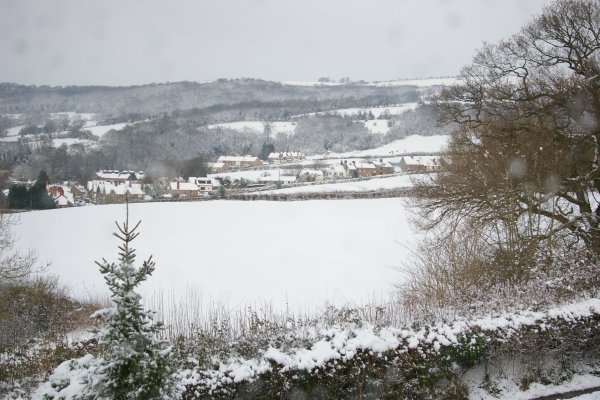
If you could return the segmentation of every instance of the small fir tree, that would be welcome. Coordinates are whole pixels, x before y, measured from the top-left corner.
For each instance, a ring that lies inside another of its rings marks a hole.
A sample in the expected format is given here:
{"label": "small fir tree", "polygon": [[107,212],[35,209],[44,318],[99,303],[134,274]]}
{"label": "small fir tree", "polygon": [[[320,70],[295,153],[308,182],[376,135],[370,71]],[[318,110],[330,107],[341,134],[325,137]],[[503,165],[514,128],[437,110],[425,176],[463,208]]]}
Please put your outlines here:
{"label": "small fir tree", "polygon": [[135,249],[131,248],[131,243],[138,235],[139,222],[130,230],[128,211],[123,225],[116,223],[118,231],[113,234],[121,240],[119,263],[110,263],[105,260],[97,262],[109,288],[115,307],[97,311],[92,317],[106,323],[105,327],[98,332],[98,341],[104,351],[97,367],[96,375],[100,377],[93,391],[98,393],[100,399],[162,399],[170,397],[173,385],[171,380],[172,368],[170,357],[171,348],[157,337],[163,329],[163,323],[153,321],[153,312],[145,311],[141,303],[141,297],[135,290],[139,284],[147,279],[156,268],[151,256],[139,269],[134,266],[135,256]]}

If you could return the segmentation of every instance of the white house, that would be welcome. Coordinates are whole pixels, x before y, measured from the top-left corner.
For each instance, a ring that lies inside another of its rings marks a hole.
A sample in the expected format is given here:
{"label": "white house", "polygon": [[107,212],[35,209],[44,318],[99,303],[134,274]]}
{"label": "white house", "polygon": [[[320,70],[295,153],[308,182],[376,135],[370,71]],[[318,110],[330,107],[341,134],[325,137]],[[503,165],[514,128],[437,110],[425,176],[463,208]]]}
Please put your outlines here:
{"label": "white house", "polygon": [[207,193],[212,192],[213,188],[213,182],[211,178],[205,177],[189,177],[187,182],[195,184],[198,188],[199,193]]}

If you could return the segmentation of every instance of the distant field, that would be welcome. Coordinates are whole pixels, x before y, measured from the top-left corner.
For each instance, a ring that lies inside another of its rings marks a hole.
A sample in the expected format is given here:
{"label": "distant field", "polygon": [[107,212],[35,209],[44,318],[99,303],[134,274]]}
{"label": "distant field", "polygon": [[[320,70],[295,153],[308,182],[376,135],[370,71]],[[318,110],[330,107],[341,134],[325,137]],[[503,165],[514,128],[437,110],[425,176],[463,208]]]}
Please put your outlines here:
{"label": "distant field", "polygon": [[[210,201],[204,202],[136,204],[131,206],[132,220],[142,219],[141,234],[134,246],[138,251],[138,262],[152,253],[157,264],[156,273],[144,285],[145,291],[168,290],[175,298],[184,297],[187,289],[198,290],[205,299],[219,299],[234,307],[267,301],[279,308],[286,306],[299,310],[321,307],[327,302],[338,304],[363,302],[386,296],[401,276],[392,268],[407,260],[408,250],[403,246],[412,242],[413,234],[408,222],[403,200],[397,199],[282,202],[264,202]],[[125,213],[124,205],[109,205],[23,213],[17,230],[19,247],[36,249],[41,262],[51,262],[49,270],[82,295],[103,291],[102,279],[94,260],[116,260],[118,242],[112,235],[115,220],[122,220]]]}

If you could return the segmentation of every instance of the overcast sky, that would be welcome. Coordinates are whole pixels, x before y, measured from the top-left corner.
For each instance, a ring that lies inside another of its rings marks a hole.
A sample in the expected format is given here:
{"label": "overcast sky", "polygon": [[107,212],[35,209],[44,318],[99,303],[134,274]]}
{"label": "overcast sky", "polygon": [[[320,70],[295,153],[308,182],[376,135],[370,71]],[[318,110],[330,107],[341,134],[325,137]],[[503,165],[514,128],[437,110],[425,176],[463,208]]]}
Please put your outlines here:
{"label": "overcast sky", "polygon": [[314,81],[323,76],[337,79],[347,76],[354,80],[379,80],[454,75],[471,60],[474,52],[485,41],[497,41],[514,33],[550,0],[187,0],[164,1],[148,0],[0,0],[0,82],[13,82],[27,84],[76,85],[88,84],[123,85],[186,80],[195,81],[247,77],[287,81]]}

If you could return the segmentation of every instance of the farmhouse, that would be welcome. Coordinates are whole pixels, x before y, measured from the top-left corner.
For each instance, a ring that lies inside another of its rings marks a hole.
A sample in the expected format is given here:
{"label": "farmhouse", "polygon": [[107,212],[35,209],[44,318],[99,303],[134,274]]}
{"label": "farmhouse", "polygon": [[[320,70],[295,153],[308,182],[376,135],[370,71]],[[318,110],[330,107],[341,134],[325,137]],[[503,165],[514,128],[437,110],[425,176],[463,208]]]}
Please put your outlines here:
{"label": "farmhouse", "polygon": [[198,186],[194,183],[188,182],[182,182],[178,179],[170,182],[169,193],[174,197],[199,197],[199,190]]}
{"label": "farmhouse", "polygon": [[225,169],[240,168],[246,168],[262,166],[262,161],[258,157],[247,155],[243,156],[220,156],[217,161],[217,163],[223,163]]}
{"label": "farmhouse", "polygon": [[441,167],[441,161],[439,157],[433,156],[407,156],[401,158],[399,165],[403,172],[422,172],[439,170]]}

